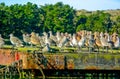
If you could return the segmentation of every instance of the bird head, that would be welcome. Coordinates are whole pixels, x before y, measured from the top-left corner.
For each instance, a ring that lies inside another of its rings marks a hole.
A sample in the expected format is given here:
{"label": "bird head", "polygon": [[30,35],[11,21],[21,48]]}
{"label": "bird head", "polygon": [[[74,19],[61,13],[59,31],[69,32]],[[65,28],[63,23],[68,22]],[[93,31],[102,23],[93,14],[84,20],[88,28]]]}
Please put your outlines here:
{"label": "bird head", "polygon": [[12,37],[14,35],[12,33],[8,36]]}

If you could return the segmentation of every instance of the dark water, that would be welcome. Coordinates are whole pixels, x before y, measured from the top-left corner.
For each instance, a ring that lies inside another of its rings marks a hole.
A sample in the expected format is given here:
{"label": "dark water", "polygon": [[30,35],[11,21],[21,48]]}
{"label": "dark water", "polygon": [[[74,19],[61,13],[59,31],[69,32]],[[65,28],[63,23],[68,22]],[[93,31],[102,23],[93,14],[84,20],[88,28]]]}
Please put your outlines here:
{"label": "dark water", "polygon": [[[89,74],[91,73],[87,73],[87,74],[76,76],[78,77],[73,76],[73,77],[68,76],[68,74],[66,74],[63,76],[58,76],[60,77],[54,76],[50,76],[52,77],[45,76],[45,78],[41,77],[43,76],[31,77],[32,76],[24,77],[20,77],[16,75],[17,76],[11,76],[5,75],[7,76],[3,75],[5,76],[0,76],[0,79],[120,79],[120,74],[113,73],[109,74],[101,73],[100,74],[94,73]],[[65,75],[66,75],[66,76],[65,77]]]}
{"label": "dark water", "polygon": [[0,74],[0,79],[120,79],[120,70],[77,70],[79,69],[75,70],[70,70],[67,69],[63,70],[46,70],[42,71],[44,72],[44,78],[43,75],[39,72],[37,72],[33,74],[33,73],[26,72],[26,75],[24,70],[24,74],[22,73],[20,77],[19,75],[21,74],[14,75],[13,73],[5,74]]}

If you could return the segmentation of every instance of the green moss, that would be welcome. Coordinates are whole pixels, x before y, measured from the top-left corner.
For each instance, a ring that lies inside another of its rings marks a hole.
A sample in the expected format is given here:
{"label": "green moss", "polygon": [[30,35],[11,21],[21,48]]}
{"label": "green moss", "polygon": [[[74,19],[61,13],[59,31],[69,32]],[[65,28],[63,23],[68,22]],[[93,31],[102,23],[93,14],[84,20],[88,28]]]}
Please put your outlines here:
{"label": "green moss", "polygon": [[39,48],[29,47],[22,47],[18,48],[19,51],[26,52],[30,51],[39,50]]}
{"label": "green moss", "polygon": [[[71,58],[77,59],[82,57],[83,56],[90,58],[93,58],[97,56],[102,57],[108,60],[110,60],[113,56],[117,58],[118,60],[120,57],[120,55],[117,55],[120,53],[115,53],[120,51],[120,50],[113,50],[114,53],[100,53],[96,54],[96,52],[94,53],[90,53],[78,52],[80,53],[76,52],[72,52],[75,50],[76,50],[76,48],[68,47],[64,47],[65,50],[70,50],[66,52],[61,52],[59,51],[59,47],[52,46],[51,48],[56,50],[58,51],[52,52],[44,52],[44,54],[48,54],[49,56],[49,54],[54,55],[63,55],[68,57]],[[34,50],[38,50],[41,48],[33,47],[20,47],[15,49],[19,50],[17,51],[26,52],[31,52],[31,54]],[[4,48],[8,49],[12,49],[12,45],[5,45]],[[83,50],[87,50],[87,48],[83,48]]]}
{"label": "green moss", "polygon": [[110,55],[104,55],[104,58],[107,60],[109,60],[114,56]]}
{"label": "green moss", "polygon": [[66,54],[67,57],[76,59],[80,57],[79,56],[78,54]]}
{"label": "green moss", "polygon": [[[14,47],[14,49],[16,49],[21,52],[27,52],[31,51],[32,54],[32,51],[41,49],[40,48],[32,47]],[[13,49],[12,45],[4,45],[4,49]]]}
{"label": "green moss", "polygon": [[11,49],[12,47],[12,45],[4,45],[4,48],[7,49]]}

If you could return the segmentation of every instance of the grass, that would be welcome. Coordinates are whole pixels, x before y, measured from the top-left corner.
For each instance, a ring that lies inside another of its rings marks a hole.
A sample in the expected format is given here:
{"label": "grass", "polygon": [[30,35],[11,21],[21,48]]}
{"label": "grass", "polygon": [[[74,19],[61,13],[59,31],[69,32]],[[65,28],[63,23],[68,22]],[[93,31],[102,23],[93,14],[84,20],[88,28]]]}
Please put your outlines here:
{"label": "grass", "polygon": [[[59,55],[63,55],[71,58],[75,58],[75,59],[79,58],[84,55],[89,56],[89,58],[91,58],[95,57],[95,56],[97,52],[91,52],[93,53],[86,52],[88,53],[84,52],[85,51],[89,49],[85,48],[81,49],[84,50],[81,52],[72,52],[77,49],[76,48],[68,47],[66,47],[62,48],[66,51],[65,52],[61,52],[59,51],[59,47],[52,46],[51,48],[55,50],[58,50],[53,53],[54,52],[47,53],[49,52],[44,52],[44,54],[46,54],[50,55],[48,54],[53,55],[54,54]],[[119,54],[120,50],[118,49],[119,50],[116,49],[112,51],[114,52],[113,53],[109,52],[111,53],[105,53],[101,52],[97,54],[100,56],[102,56],[107,59],[108,59],[108,60],[112,58],[112,56],[117,56],[115,57],[120,58],[120,54],[119,56],[120,52]],[[35,47],[34,45],[34,47],[26,46],[27,47],[22,47],[14,48],[21,52],[31,52],[31,53],[35,50],[39,50],[40,48],[39,47]],[[7,49],[12,49],[12,45],[5,45],[4,48]],[[102,51],[102,49],[99,50]]]}
{"label": "grass", "polygon": [[29,52],[30,51],[31,52],[35,50],[39,50],[39,48],[29,47],[23,47],[25,48],[21,47],[17,49],[20,51],[25,52]]}
{"label": "grass", "polygon": [[[39,50],[39,48],[35,47],[20,47],[16,48],[13,49],[16,49],[21,52],[27,52],[31,51],[31,52],[35,50]],[[12,49],[12,45],[5,45],[4,48],[7,49]]]}

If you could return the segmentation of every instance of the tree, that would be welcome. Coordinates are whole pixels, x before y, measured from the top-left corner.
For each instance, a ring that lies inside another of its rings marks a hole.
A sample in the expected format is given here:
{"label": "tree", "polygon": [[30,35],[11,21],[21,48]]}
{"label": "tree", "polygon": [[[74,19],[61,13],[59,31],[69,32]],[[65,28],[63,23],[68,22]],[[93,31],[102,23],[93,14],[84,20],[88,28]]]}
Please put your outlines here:
{"label": "tree", "polygon": [[116,20],[113,25],[111,31],[113,32],[117,32],[120,36],[120,16],[117,16]]}
{"label": "tree", "polygon": [[[74,9],[68,5],[61,2],[59,2],[53,5],[54,4],[47,4],[43,6],[38,6],[35,4],[28,2],[28,3],[23,5],[19,4],[9,5],[11,6],[6,6],[5,3],[0,3],[0,35],[1,33],[4,37],[9,38],[9,34],[12,33],[13,33],[17,36],[22,36],[22,33],[26,32],[30,33],[33,31],[39,33],[41,33],[45,31],[47,32],[49,31],[58,32],[56,31],[63,32],[73,33],[80,30],[90,30],[94,32],[95,31],[99,31],[99,32],[103,31],[103,32],[107,31],[110,33],[117,31],[120,35],[120,16],[112,16],[108,13],[106,13],[103,11],[98,11],[100,10],[93,12],[89,12],[85,10],[82,10],[82,12],[79,11]],[[114,22],[111,18],[111,17],[114,18]],[[116,17],[116,21],[115,19]]]}
{"label": "tree", "polygon": [[83,30],[87,30],[85,25],[87,20],[87,16],[83,15],[79,15],[81,16],[76,17],[76,27],[77,27],[76,31]]}
{"label": "tree", "polygon": [[[56,32],[58,31],[63,32],[69,32],[69,33],[74,31],[76,30],[72,28],[74,28],[73,25],[74,11],[75,10],[68,5],[65,5],[61,2],[59,2],[54,5],[50,4],[51,5],[46,5],[41,7],[42,9],[45,13],[44,29],[45,31],[49,31],[50,30]],[[70,30],[71,29],[73,30]]]}

